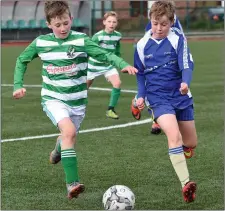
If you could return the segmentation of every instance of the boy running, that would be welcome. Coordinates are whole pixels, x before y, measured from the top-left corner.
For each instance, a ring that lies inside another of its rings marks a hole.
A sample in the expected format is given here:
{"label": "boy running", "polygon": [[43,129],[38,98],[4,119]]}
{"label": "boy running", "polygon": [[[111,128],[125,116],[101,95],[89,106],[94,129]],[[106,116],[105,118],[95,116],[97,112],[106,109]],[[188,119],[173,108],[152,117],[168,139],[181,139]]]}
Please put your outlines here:
{"label": "boy running", "polygon": [[137,106],[141,111],[144,107],[145,96],[149,103],[149,112],[161,127],[168,139],[169,157],[173,167],[181,183],[184,201],[189,202],[194,201],[197,187],[196,183],[190,180],[186,161],[183,146],[193,149],[197,144],[197,137],[194,118],[193,98],[189,89],[192,77],[192,72],[194,67],[193,60],[188,47],[186,38],[182,32],[176,28],[170,28],[173,24],[175,10],[173,4],[167,1],[156,1],[152,6],[149,14],[152,27],[137,44],[134,57],[135,66],[138,70],[137,77],[138,92],[136,102]]}
{"label": "boy running", "polygon": [[[133,116],[136,120],[140,120],[141,116],[141,111],[137,108],[136,103],[136,96],[132,99],[131,108],[131,112]],[[152,134],[159,134],[161,133],[161,129],[158,123],[153,120],[151,131]],[[175,13],[174,16],[174,22],[172,26],[172,27],[176,27],[177,28],[181,31],[183,32],[183,29],[181,24],[177,16],[176,15]],[[149,31],[152,28],[151,21],[146,25],[145,30],[145,32]],[[146,101],[146,105],[148,105],[147,99]],[[173,3],[175,2],[170,2]],[[174,5],[175,7],[175,4]]]}
{"label": "boy running", "polygon": [[13,98],[19,99],[25,96],[26,90],[23,86],[24,75],[27,68],[27,64],[37,57],[41,59],[43,64],[42,69],[42,89],[41,93],[43,109],[54,125],[58,127],[61,134],[57,139],[55,148],[50,155],[50,163],[57,164],[61,159],[66,178],[67,196],[70,199],[75,198],[84,191],[85,186],[81,183],[78,175],[77,158],[75,148],[76,138],[81,122],[84,120],[87,101],[87,87],[86,80],[88,55],[100,61],[107,62],[115,66],[123,72],[127,72],[130,74],[134,74],[138,71],[122,59],[118,57],[114,54],[106,51],[95,43],[85,34],[71,30],[72,18],[67,1],[46,1],[44,9],[46,18],[46,24],[54,33],[38,36],[20,55],[17,59],[14,76],[14,87]]}
{"label": "boy running", "polygon": [[[116,68],[108,63],[99,61],[91,57],[90,57],[88,61],[88,65],[87,82],[88,88],[90,87],[96,77],[103,75],[105,76],[106,80],[110,82],[111,83],[113,87],[111,92],[110,101],[108,106],[108,110],[106,112],[106,116],[113,119],[118,119],[119,115],[116,113],[115,108],[118,102],[118,100],[120,96],[121,88],[120,90],[121,82],[120,77],[118,72]],[[106,51],[114,53],[118,56],[121,56],[120,51],[120,47],[121,33],[120,33],[114,30],[116,29],[118,22],[118,17],[116,12],[110,11],[105,14],[103,18],[103,25],[105,26],[104,30],[102,30],[93,35],[92,40],[106,50]]]}

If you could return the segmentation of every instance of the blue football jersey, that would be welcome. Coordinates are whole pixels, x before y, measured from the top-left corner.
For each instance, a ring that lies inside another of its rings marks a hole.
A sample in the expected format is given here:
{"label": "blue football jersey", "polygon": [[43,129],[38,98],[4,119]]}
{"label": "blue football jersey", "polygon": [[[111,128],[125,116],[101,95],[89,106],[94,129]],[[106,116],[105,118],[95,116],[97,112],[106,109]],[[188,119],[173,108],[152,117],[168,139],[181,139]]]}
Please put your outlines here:
{"label": "blue football jersey", "polygon": [[185,81],[184,73],[187,73],[184,71],[193,71],[194,65],[193,60],[188,47],[186,38],[183,33],[179,29],[175,28],[171,28],[167,37],[163,39],[159,40],[153,39],[151,30],[147,31],[142,40],[141,38],[137,44],[134,56],[134,65],[138,70],[137,77],[138,93],[138,97],[143,97],[144,99],[146,95],[148,100],[151,106],[152,105],[162,102],[162,100],[166,100],[170,102],[174,107],[181,109],[189,105],[193,104],[192,100],[192,96],[189,90],[188,95],[181,95],[179,90],[182,82],[190,83]]}

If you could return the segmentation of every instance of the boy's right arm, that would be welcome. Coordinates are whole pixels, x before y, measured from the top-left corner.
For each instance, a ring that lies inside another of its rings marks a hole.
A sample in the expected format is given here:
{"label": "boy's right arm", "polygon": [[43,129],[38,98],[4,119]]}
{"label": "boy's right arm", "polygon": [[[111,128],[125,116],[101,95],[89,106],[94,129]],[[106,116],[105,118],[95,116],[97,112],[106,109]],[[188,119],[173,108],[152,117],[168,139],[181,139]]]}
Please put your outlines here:
{"label": "boy's right arm", "polygon": [[36,49],[36,40],[34,40],[20,55],[17,59],[14,74],[14,86],[13,97],[17,99],[18,99],[24,96],[26,92],[26,90],[27,89],[23,88],[23,79],[27,68],[27,64],[33,60],[34,58],[38,57],[38,55]]}

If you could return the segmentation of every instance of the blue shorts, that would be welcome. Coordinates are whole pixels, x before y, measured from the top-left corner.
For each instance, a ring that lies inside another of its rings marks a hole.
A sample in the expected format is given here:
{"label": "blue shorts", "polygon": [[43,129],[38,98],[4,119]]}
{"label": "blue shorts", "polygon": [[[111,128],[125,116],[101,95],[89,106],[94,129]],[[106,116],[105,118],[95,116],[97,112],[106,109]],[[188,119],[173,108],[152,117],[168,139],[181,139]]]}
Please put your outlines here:
{"label": "blue shorts", "polygon": [[155,107],[151,108],[148,109],[148,110],[150,114],[153,118],[155,120],[162,115],[167,114],[172,114],[176,115],[177,121],[189,121],[194,120],[194,110],[193,105],[191,105],[184,109],[178,109],[173,107],[172,105],[168,104],[162,104]]}

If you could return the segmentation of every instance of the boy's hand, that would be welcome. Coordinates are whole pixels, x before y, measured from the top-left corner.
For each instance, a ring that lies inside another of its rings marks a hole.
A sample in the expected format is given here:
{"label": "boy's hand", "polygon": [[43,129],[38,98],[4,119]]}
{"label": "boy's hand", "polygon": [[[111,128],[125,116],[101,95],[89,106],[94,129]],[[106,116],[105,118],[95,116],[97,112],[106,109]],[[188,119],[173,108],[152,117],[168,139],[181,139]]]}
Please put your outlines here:
{"label": "boy's hand", "polygon": [[120,71],[124,73],[128,73],[134,75],[139,71],[135,68],[136,67],[131,66],[128,66],[124,68]]}
{"label": "boy's hand", "polygon": [[180,86],[180,89],[179,90],[182,95],[184,95],[188,93],[188,85],[186,83],[182,82]]}
{"label": "boy's hand", "polygon": [[136,101],[136,104],[139,110],[142,111],[143,110],[145,106],[144,101],[145,100],[141,97],[142,98],[138,98]]}
{"label": "boy's hand", "polygon": [[25,88],[21,88],[13,92],[13,96],[15,99],[19,99],[25,96],[26,92],[26,89]]}

